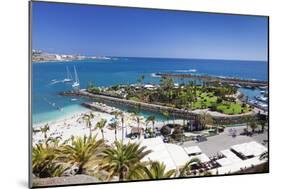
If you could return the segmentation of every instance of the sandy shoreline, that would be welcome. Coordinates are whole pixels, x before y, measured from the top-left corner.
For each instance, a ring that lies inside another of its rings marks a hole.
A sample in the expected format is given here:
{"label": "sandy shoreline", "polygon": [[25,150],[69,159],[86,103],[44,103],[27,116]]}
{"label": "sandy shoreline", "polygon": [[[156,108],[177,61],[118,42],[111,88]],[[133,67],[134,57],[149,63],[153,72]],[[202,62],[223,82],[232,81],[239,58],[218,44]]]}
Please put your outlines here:
{"label": "sandy shoreline", "polygon": [[[48,124],[50,128],[46,135],[53,138],[60,137],[62,141],[68,140],[73,136],[75,137],[80,136],[89,135],[90,131],[82,117],[85,114],[93,113],[95,117],[91,120],[92,126],[92,135],[97,135],[98,140],[102,138],[101,131],[95,127],[96,123],[102,119],[102,118],[107,120],[107,123],[104,129],[104,135],[105,139],[109,144],[115,141],[115,130],[111,128],[107,125],[112,122],[115,116],[108,113],[98,112],[99,111],[85,110],[87,111],[82,111],[78,113],[74,113],[74,114],[63,119],[37,124],[33,125],[33,128],[37,130],[44,126],[44,125]],[[137,127],[137,123],[132,114],[126,112],[122,112],[124,113],[124,137],[125,139],[126,129],[129,134],[132,127]],[[33,145],[43,141],[44,137],[41,132],[36,132],[38,133],[33,133]],[[121,118],[117,118],[119,125],[117,132],[117,139],[121,141],[122,137]],[[139,116],[141,121],[140,122],[140,127],[144,128],[146,124],[145,125],[145,120],[143,116]],[[129,140],[128,138],[124,140]]]}
{"label": "sandy shoreline", "polygon": [[[108,120],[104,129],[104,137],[107,143],[113,143],[115,140],[115,130],[111,128],[108,124],[113,122],[115,116],[108,113],[90,110],[81,111],[73,114],[62,119],[41,123],[32,125],[35,130],[39,130],[42,126],[43,128],[47,123],[49,126],[49,130],[46,135],[53,138],[60,137],[62,142],[69,139],[73,136],[75,137],[80,136],[89,135],[90,131],[85,122],[82,118],[84,114],[88,114],[90,113],[94,114],[94,118],[91,120],[92,126],[92,135],[97,135],[98,140],[99,139],[103,138],[100,130],[96,128],[96,123],[102,119],[102,118]],[[131,132],[131,128],[138,126],[135,116],[127,112],[123,111],[124,119],[124,136],[123,135],[124,140],[132,140],[125,137],[125,136]],[[38,133],[33,133],[33,145],[43,141],[44,137],[41,132],[36,132]],[[117,120],[118,122],[117,137],[118,141],[122,139],[122,128],[121,119],[119,116]],[[144,117],[139,115],[140,121],[140,128],[146,129],[147,125]],[[161,128],[163,125],[163,121],[155,121],[155,127]],[[114,107],[107,106],[107,108],[115,110],[121,111],[121,110]],[[180,120],[175,120],[175,124],[176,123],[182,124],[182,120],[178,119]],[[152,123],[148,123],[148,127],[152,127]],[[169,122],[171,123],[174,121],[170,120]]]}

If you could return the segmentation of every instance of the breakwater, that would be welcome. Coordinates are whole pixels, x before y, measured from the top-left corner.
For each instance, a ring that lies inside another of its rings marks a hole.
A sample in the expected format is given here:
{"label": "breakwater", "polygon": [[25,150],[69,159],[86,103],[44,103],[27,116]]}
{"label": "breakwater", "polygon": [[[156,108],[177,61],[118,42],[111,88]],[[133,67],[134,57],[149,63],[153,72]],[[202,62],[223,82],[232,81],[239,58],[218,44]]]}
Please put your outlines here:
{"label": "breakwater", "polygon": [[[60,95],[65,96],[74,96],[84,98],[89,98],[99,102],[112,104],[124,106],[131,108],[137,108],[141,110],[153,112],[157,113],[164,112],[169,112],[170,115],[178,118],[190,120],[194,120],[199,118],[200,114],[200,113],[195,112],[182,109],[174,108],[160,105],[152,104],[141,102],[136,102],[136,101],[119,98],[108,96],[98,94],[94,94],[90,93],[85,90],[81,90],[79,91],[75,91],[61,92]],[[212,116],[215,122],[221,124],[233,124],[244,123],[248,116],[249,117],[255,116],[251,113],[247,113],[249,114],[238,115],[240,114],[234,115],[214,114]],[[90,104],[89,103],[85,104],[85,103],[81,105],[83,105],[87,107],[87,108],[91,108]],[[94,108],[96,107],[91,107]]]}
{"label": "breakwater", "polygon": [[235,85],[240,84],[238,85],[244,86],[259,87],[263,87],[268,86],[268,82],[267,81],[255,80],[249,80],[236,78],[220,77],[204,75],[183,74],[160,73],[157,73],[156,75],[161,77],[174,78],[186,78],[199,80],[203,80],[209,82],[218,82]]}

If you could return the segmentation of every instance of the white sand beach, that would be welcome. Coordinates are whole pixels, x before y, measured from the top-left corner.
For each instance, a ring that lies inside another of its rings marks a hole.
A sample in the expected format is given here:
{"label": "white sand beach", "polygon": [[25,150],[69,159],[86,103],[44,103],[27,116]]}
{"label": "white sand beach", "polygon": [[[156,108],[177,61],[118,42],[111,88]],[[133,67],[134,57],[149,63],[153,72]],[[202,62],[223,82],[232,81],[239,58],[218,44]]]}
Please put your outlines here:
{"label": "white sand beach", "polygon": [[[115,116],[111,114],[92,110],[87,111],[83,111],[72,115],[63,119],[52,121],[45,123],[37,124],[33,125],[34,129],[38,130],[43,127],[47,124],[49,125],[49,130],[46,135],[53,138],[60,137],[62,142],[69,139],[73,136],[75,137],[80,136],[84,136],[84,135],[88,136],[90,132],[88,127],[87,127],[86,123],[82,118],[84,114],[88,114],[92,113],[95,117],[91,120],[92,126],[92,136],[96,135],[98,139],[101,139],[102,137],[101,131],[96,127],[96,123],[102,119],[102,118],[108,120],[104,129],[104,136],[105,140],[109,145],[115,141],[115,130],[107,124],[112,123],[115,118]],[[132,139],[130,139],[125,137],[127,132],[127,134],[131,133],[132,127],[138,127],[137,123],[136,118],[133,114],[126,112],[122,111],[124,118],[124,141],[128,141]],[[37,133],[33,133],[33,144],[36,144],[40,142],[44,139],[44,135],[40,132],[35,132]],[[118,119],[117,139],[120,140],[122,139],[122,128],[121,119],[119,116]],[[139,115],[140,122],[139,126],[144,129],[148,126],[149,128],[153,125],[150,123],[147,125],[144,117]],[[110,110],[115,111],[121,111],[119,109],[102,104],[99,104]],[[155,121],[155,127],[160,129],[163,125],[163,121]],[[174,119],[175,123],[182,124],[182,120],[178,119],[180,120],[175,120]],[[171,123],[174,121],[170,120],[169,122]],[[139,139],[133,139],[135,141]],[[168,123],[167,121],[164,123]]]}
{"label": "white sand beach", "polygon": [[[115,130],[111,128],[108,124],[112,122],[115,116],[108,113],[104,113],[102,112],[89,110],[84,112],[76,113],[64,119],[48,122],[50,123],[44,123],[33,125],[34,129],[38,130],[43,127],[47,124],[49,125],[49,130],[46,136],[55,138],[60,137],[62,142],[69,139],[73,136],[75,137],[80,136],[84,136],[84,135],[88,136],[90,132],[88,127],[86,126],[86,122],[82,119],[83,115],[91,113],[94,114],[94,118],[91,120],[92,126],[92,136],[97,135],[98,140],[102,138],[101,131],[95,127],[96,123],[102,119],[102,118],[108,120],[104,129],[104,137],[107,143],[113,143],[115,140]],[[125,138],[126,132],[130,133],[132,127],[137,127],[137,122],[135,118],[132,114],[123,111],[124,119],[124,140],[130,140]],[[38,133],[33,133],[33,144],[36,144],[42,141],[44,137],[41,132],[36,132]],[[119,116],[118,120],[119,126],[117,130],[117,139],[120,140],[122,139],[122,128],[121,119]],[[145,128],[146,126],[145,120],[143,116],[139,116],[140,120],[140,128]],[[158,122],[154,125],[163,125],[163,122]]]}

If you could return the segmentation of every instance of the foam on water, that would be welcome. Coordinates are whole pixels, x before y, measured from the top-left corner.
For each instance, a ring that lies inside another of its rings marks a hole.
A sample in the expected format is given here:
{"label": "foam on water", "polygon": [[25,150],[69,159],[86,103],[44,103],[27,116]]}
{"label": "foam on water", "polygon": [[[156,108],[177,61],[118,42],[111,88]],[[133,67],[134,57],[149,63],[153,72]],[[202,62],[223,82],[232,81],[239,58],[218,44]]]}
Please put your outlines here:
{"label": "foam on water", "polygon": [[175,72],[187,73],[190,72],[197,72],[197,69],[189,69],[187,70],[175,70]]}
{"label": "foam on water", "polygon": [[72,115],[77,113],[81,113],[87,111],[89,111],[90,110],[78,104],[73,104],[75,105],[70,105],[63,107],[63,109],[62,111],[56,110],[47,112],[37,113],[33,114],[32,119],[33,124],[38,125],[38,124],[47,123],[45,122],[60,120],[64,118]]}

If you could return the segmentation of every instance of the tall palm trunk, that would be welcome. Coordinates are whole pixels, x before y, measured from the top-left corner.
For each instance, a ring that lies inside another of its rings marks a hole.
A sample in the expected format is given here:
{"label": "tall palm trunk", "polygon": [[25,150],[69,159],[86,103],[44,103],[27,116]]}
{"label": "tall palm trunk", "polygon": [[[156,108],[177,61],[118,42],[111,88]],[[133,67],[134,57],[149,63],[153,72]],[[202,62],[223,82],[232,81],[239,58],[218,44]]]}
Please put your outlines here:
{"label": "tall palm trunk", "polygon": [[104,132],[102,128],[101,131],[101,132],[103,140],[104,140]]}
{"label": "tall palm trunk", "polygon": [[115,127],[115,141],[117,141],[117,127]]}
{"label": "tall palm trunk", "polygon": [[124,172],[122,168],[120,170],[119,177],[119,181],[123,181],[124,179]]}
{"label": "tall palm trunk", "polygon": [[124,136],[124,118],[122,116],[121,120],[122,126],[122,142],[123,144]]}
{"label": "tall palm trunk", "polygon": [[138,131],[139,133],[138,138],[140,139],[141,132],[140,131],[140,121],[138,117],[137,119]]}
{"label": "tall palm trunk", "polygon": [[91,124],[89,124],[88,128],[89,126],[89,135],[91,138],[92,134],[92,131]]}

